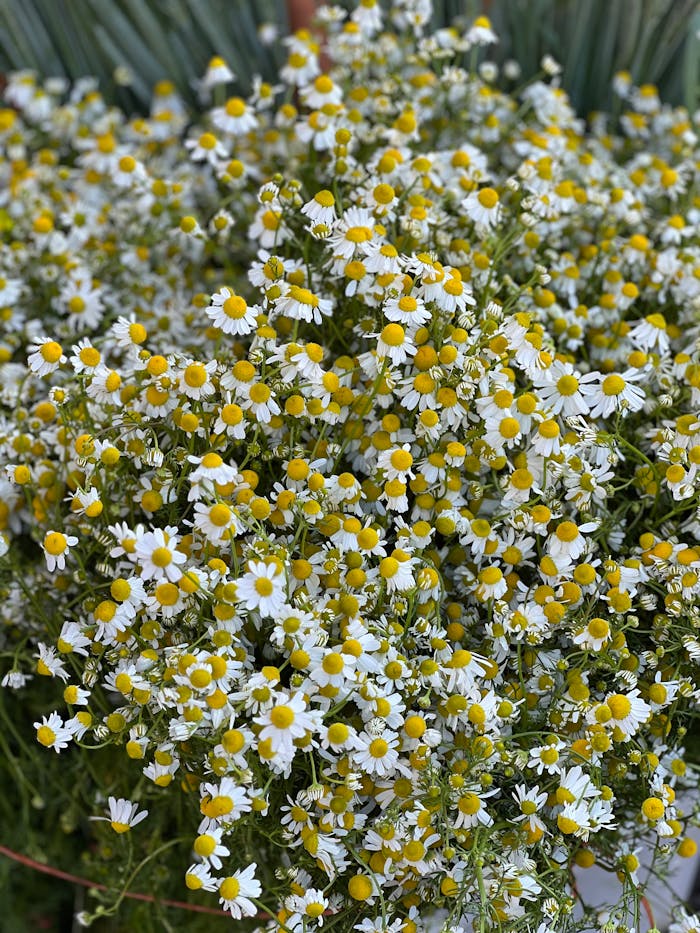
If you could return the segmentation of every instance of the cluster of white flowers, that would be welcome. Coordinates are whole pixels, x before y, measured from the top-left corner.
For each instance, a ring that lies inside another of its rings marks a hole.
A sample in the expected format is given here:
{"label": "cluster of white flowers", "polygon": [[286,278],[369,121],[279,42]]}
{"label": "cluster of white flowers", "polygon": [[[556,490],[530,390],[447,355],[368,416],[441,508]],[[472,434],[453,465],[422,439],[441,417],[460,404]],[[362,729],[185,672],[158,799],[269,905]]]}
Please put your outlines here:
{"label": "cluster of white flowers", "polygon": [[38,742],[70,757],[110,743],[124,752],[124,763],[106,823],[121,834],[179,797],[193,844],[185,886],[239,917],[269,910],[259,929],[311,932],[325,922],[363,933],[421,933],[439,907],[446,931],[574,931],[593,921],[575,917],[571,867],[597,863],[617,873],[631,897],[641,894],[635,843],[654,839],[658,860],[695,853],[675,791],[691,772],[682,746],[700,695],[700,213],[698,136],[686,111],[662,106],[653,89],[618,80],[623,106],[620,135],[599,116],[588,129],[572,111],[551,64],[515,98],[495,89],[496,66],[473,71],[463,64],[496,38],[483,16],[469,29],[429,32],[430,2],[397,2],[389,15],[373,0],[363,0],[350,15],[333,6],[320,11],[332,67],[322,74],[319,47],[303,30],[290,37],[280,88],[258,82],[250,98],[229,97],[191,129],[170,86],[159,86],[150,118],[127,119],[87,85],[41,87],[30,74],[11,75],[0,120],[0,401],[0,517],[11,569],[1,607],[5,687],[32,691],[34,674],[62,680],[64,708],[36,723]]}

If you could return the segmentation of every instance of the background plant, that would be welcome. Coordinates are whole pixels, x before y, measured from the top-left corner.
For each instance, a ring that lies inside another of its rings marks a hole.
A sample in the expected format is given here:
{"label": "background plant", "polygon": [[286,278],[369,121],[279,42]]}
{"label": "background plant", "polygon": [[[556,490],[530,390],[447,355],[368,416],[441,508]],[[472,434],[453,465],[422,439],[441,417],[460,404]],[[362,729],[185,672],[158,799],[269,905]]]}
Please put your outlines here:
{"label": "background plant", "polygon": [[[149,103],[152,86],[163,78],[171,79],[190,106],[198,106],[194,86],[212,55],[224,55],[238,75],[241,89],[247,91],[255,73],[271,81],[280,62],[274,47],[261,42],[259,28],[266,22],[284,31],[287,17],[285,0],[84,0],[0,0],[0,70],[33,68],[45,76],[62,75],[73,79],[86,75],[96,75],[104,92],[123,105],[143,108]],[[432,25],[467,24],[480,12],[488,12],[501,39],[493,57],[501,63],[510,58],[518,62],[525,80],[538,72],[543,55],[550,54],[563,64],[562,82],[579,113],[610,109],[614,102],[610,92],[614,72],[628,70],[636,83],[658,83],[664,99],[695,109],[700,99],[700,21],[698,0],[436,0]],[[128,91],[113,77],[118,66],[127,68],[131,82]]]}

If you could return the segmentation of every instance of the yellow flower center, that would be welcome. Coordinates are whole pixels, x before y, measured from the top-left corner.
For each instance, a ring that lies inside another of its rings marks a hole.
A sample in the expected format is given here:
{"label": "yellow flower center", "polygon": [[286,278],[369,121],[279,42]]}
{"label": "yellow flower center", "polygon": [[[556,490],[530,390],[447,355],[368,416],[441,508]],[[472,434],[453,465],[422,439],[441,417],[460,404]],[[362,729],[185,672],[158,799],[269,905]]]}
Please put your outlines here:
{"label": "yellow flower center", "polygon": [[331,191],[324,189],[316,193],[314,199],[321,207],[328,208],[335,206],[335,199]]}
{"label": "yellow flower center", "polygon": [[625,382],[623,378],[616,374],[610,374],[604,378],[601,388],[605,396],[616,396],[621,394],[625,387]]}
{"label": "yellow flower center", "polygon": [[560,394],[561,395],[566,397],[571,396],[578,390],[579,384],[578,380],[572,375],[567,374],[560,377],[557,383],[557,388]]}
{"label": "yellow flower center", "polygon": [[370,744],[368,749],[371,756],[377,759],[383,758],[387,753],[389,749],[388,743],[383,738],[375,738]]}
{"label": "yellow flower center", "polygon": [[52,555],[55,556],[62,554],[67,548],[67,541],[65,535],[59,532],[51,532],[44,538],[44,547],[47,552]]}
{"label": "yellow flower center", "polygon": [[242,116],[246,110],[245,102],[240,97],[233,97],[228,100],[225,106],[226,114],[229,116],[236,118]]}
{"label": "yellow flower center", "polygon": [[254,586],[255,589],[260,596],[267,597],[273,592],[274,587],[270,579],[266,577],[261,577],[256,579]]}
{"label": "yellow flower center", "polygon": [[264,404],[269,400],[271,393],[270,387],[262,383],[258,383],[251,386],[249,392],[249,397],[252,402],[256,404]]}
{"label": "yellow flower center", "polygon": [[481,190],[480,190],[477,197],[480,204],[487,209],[491,209],[495,207],[499,200],[498,193],[493,188],[487,187]]}
{"label": "yellow flower center", "polygon": [[481,802],[478,796],[473,793],[468,793],[460,798],[458,804],[458,808],[460,812],[466,815],[473,815],[477,813],[481,807]]}
{"label": "yellow flower center", "polygon": [[290,706],[282,704],[272,708],[270,715],[270,721],[277,729],[286,729],[294,722],[295,718],[294,710]]}
{"label": "yellow flower center", "polygon": [[37,729],[37,741],[46,747],[50,747],[56,740],[56,734],[49,726],[43,725]]}
{"label": "yellow flower center", "polygon": [[159,568],[163,568],[169,565],[172,560],[172,553],[167,547],[158,547],[152,552],[151,559],[152,563]]}
{"label": "yellow flower center", "polygon": [[184,381],[189,387],[198,388],[205,384],[207,377],[207,372],[203,364],[199,363],[194,363],[187,366],[184,372]]}
{"label": "yellow flower center", "polygon": [[619,694],[614,694],[605,702],[612,714],[612,717],[616,720],[624,720],[630,713],[632,708],[632,704],[626,696]]}
{"label": "yellow flower center", "polygon": [[240,883],[235,877],[226,877],[219,886],[219,894],[223,899],[231,901],[238,897],[240,890]]}
{"label": "yellow flower center", "polygon": [[240,319],[244,317],[248,307],[245,299],[238,295],[234,295],[225,300],[223,307],[224,312],[230,319]]}
{"label": "yellow flower center", "polygon": [[41,346],[40,353],[43,359],[47,362],[52,364],[58,362],[63,352],[62,346],[58,343],[54,341],[48,341]]}

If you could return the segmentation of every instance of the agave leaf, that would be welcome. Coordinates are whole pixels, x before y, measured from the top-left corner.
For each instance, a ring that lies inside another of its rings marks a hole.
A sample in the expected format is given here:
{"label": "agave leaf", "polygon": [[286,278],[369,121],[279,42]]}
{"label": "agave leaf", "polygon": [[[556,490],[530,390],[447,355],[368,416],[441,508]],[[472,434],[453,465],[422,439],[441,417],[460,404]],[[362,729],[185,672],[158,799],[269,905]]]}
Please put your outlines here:
{"label": "agave leaf", "polygon": [[173,34],[169,23],[164,23],[143,0],[122,0],[132,28],[140,34],[149,45],[151,53],[160,67],[162,77],[169,77],[183,84],[189,77],[187,68],[183,63],[187,62],[187,55],[173,54],[172,43]]}
{"label": "agave leaf", "polygon": [[656,76],[662,74],[677,57],[680,49],[685,41],[689,41],[693,35],[692,23],[693,13],[698,11],[698,3],[693,0],[691,2],[671,4],[674,16],[670,15],[663,20],[663,34],[656,37],[656,41],[651,43],[649,59],[646,65],[650,74]]}
{"label": "agave leaf", "polygon": [[700,39],[697,34],[700,30],[700,9],[692,17],[686,43],[682,72],[683,94],[685,104],[691,112],[696,109],[700,100]]}
{"label": "agave leaf", "polygon": [[[30,67],[44,71],[48,62],[59,64],[60,60],[55,53],[55,45],[32,4],[24,5],[5,0],[2,7],[2,14],[4,29],[8,34],[8,42],[2,44],[10,68],[19,69]],[[65,73],[65,68],[53,73]]]}
{"label": "agave leaf", "polygon": [[[115,5],[110,7],[109,16],[100,17],[101,24],[99,28],[100,35],[109,37],[111,46],[117,54],[112,57],[113,65],[127,65],[135,75],[139,75],[151,86],[163,76],[161,69],[148,46],[126,16]],[[99,0],[89,0],[96,7],[100,6]]]}
{"label": "agave leaf", "polygon": [[569,34],[563,64],[565,85],[569,87],[573,96],[578,99],[589,82],[589,70],[591,62],[591,33],[595,28],[596,4],[590,2],[585,4],[578,4],[569,21]]}
{"label": "agave leaf", "polygon": [[620,69],[625,69],[631,71],[635,48],[637,47],[643,17],[642,2],[638,0],[623,1],[624,14],[618,34],[619,47],[617,61]]}
{"label": "agave leaf", "polygon": [[[67,72],[72,76],[83,75],[90,72],[90,64],[83,52],[75,30],[69,23],[70,13],[68,6],[63,0],[55,0],[55,4],[43,9],[43,16],[50,16],[50,30],[55,44],[61,55],[61,59],[66,65]],[[81,28],[85,29],[86,24],[84,22]]]}
{"label": "agave leaf", "polygon": [[114,41],[110,33],[102,25],[96,25],[94,34],[98,44],[111,64],[111,70],[120,65],[126,65],[130,68],[132,81],[131,89],[138,100],[145,104],[151,99],[153,81],[149,83],[141,75],[134,71],[121,48]]}

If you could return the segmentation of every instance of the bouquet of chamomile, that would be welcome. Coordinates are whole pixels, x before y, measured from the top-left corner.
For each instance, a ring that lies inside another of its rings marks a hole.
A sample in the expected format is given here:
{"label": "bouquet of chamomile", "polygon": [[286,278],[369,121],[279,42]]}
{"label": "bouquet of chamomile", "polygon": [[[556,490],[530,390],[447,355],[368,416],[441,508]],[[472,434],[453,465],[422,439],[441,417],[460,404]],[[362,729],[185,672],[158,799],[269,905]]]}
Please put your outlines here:
{"label": "bouquet of chamomile", "polygon": [[[429,2],[363,0],[349,13],[333,5],[318,12],[322,40],[302,30],[283,40],[288,54],[277,86],[257,81],[247,98],[232,94],[233,64],[214,58],[201,84],[212,105],[192,123],[167,81],[157,87],[150,117],[132,118],[106,105],[94,86],[11,75],[0,117],[0,340],[2,587],[0,646],[4,702],[38,712],[12,726],[16,748],[6,767],[31,781],[51,764],[65,837],[82,839],[81,874],[107,887],[78,917],[84,925],[124,907],[132,890],[220,911],[258,931],[365,933],[561,933],[605,929],[639,916],[647,872],[639,867],[642,847],[652,849],[655,873],[697,848],[689,835],[697,773],[684,748],[700,698],[700,148],[695,121],[622,73],[615,80],[621,118],[577,119],[548,59],[539,78],[520,87],[514,62],[500,70],[484,59],[496,38],[487,19],[431,32]],[[573,874],[596,863],[619,877],[621,899],[602,915],[586,907]],[[700,921],[680,912],[673,931],[695,930]],[[60,844],[48,846],[44,858],[62,869]],[[167,929],[184,929],[194,916],[179,912]]]}

